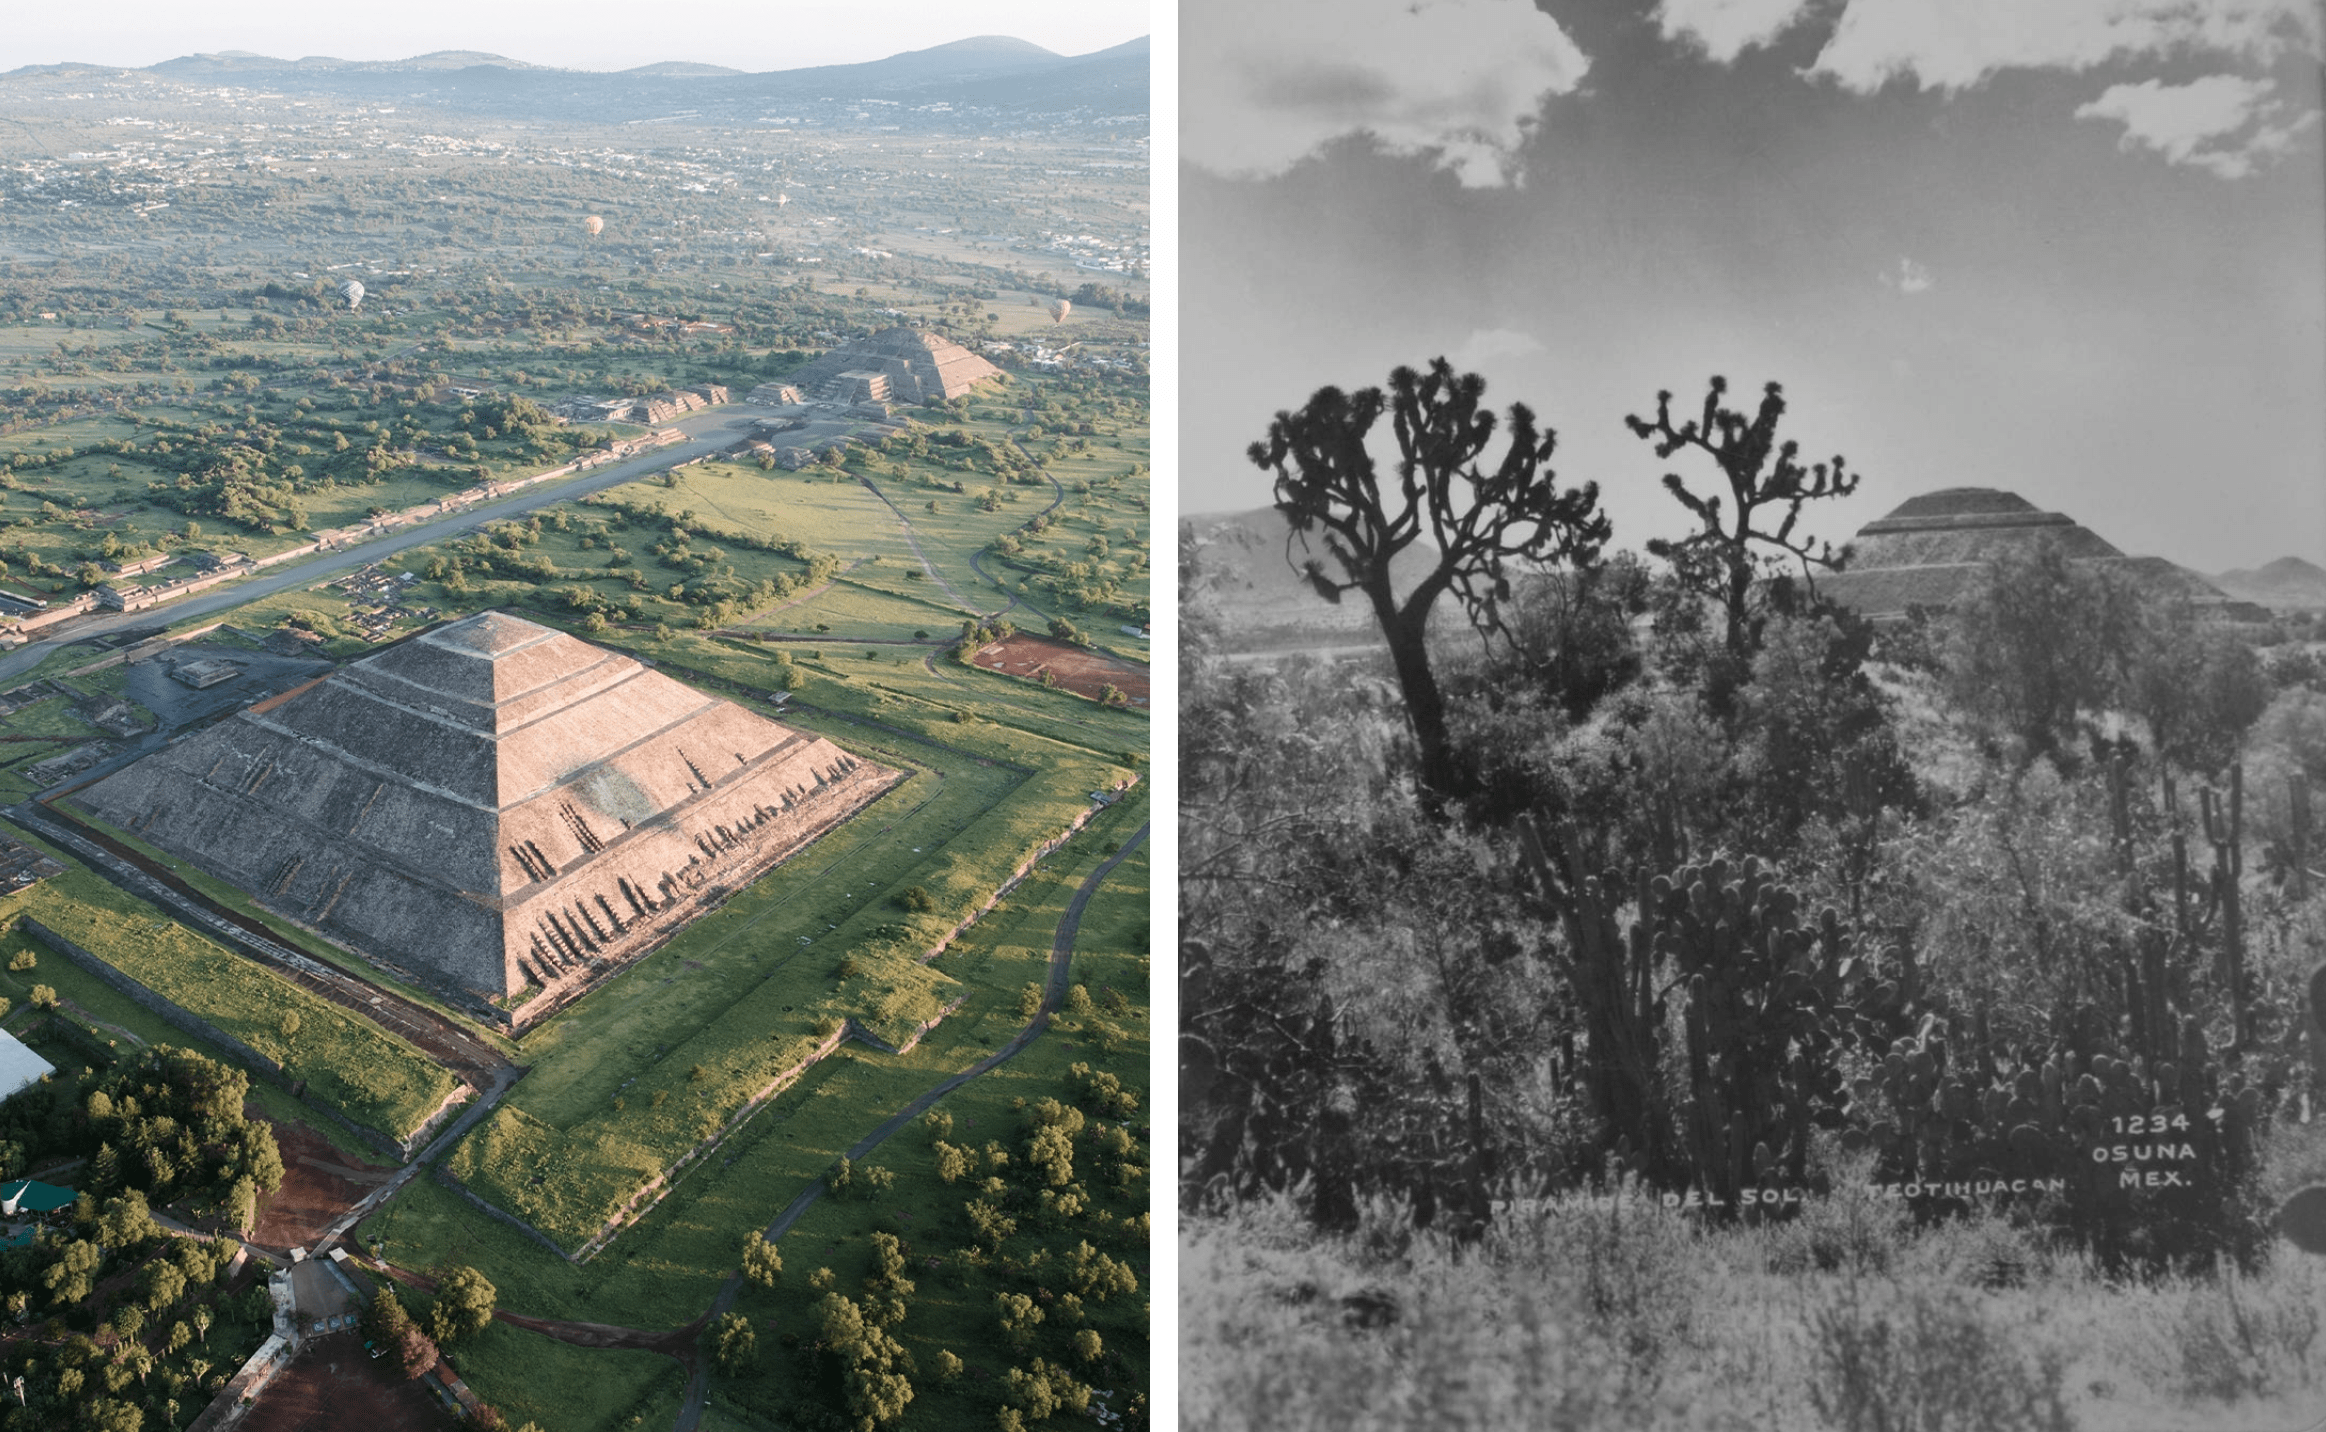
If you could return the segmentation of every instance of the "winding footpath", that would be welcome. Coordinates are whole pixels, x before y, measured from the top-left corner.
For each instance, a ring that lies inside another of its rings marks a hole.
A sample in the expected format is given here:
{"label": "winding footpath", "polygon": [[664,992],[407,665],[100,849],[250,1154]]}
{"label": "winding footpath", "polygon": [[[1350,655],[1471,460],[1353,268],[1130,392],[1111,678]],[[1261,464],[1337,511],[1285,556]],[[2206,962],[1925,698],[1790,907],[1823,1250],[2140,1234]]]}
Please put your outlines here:
{"label": "winding footpath", "polygon": [[[845,1152],[850,1160],[861,1160],[881,1143],[920,1117],[946,1095],[970,1081],[992,1071],[1032,1044],[1047,1028],[1068,987],[1073,950],[1086,907],[1108,875],[1141,846],[1151,827],[1144,823],[1082,882],[1063,913],[1054,935],[1041,1007],[1025,1027],[1005,1046],[965,1070],[946,1078],[875,1128]],[[708,1369],[700,1358],[682,1358],[692,1369],[686,1397],[673,1432],[697,1432],[708,1397]],[[770,1242],[782,1237],[818,1200],[826,1189],[820,1178],[801,1192],[762,1232]],[[730,1273],[709,1310],[689,1328],[698,1329],[731,1310],[742,1284],[741,1273]]]}

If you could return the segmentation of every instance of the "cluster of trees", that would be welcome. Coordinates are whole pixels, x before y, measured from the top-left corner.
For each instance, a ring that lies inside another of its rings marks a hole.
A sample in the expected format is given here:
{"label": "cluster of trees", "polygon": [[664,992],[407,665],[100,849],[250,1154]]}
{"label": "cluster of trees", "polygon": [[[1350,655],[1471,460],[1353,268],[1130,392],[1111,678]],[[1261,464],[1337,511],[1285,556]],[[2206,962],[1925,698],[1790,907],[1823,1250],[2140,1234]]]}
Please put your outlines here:
{"label": "cluster of trees", "polygon": [[359,1318],[359,1327],[368,1343],[382,1350],[406,1379],[422,1377],[437,1365],[442,1349],[482,1331],[492,1321],[497,1294],[496,1287],[475,1268],[458,1264],[440,1272],[432,1299],[425,1297],[418,1317],[403,1306],[403,1297],[393,1285],[385,1285],[369,1300]]}
{"label": "cluster of trees", "polygon": [[217,1212],[232,1227],[249,1228],[257,1197],[280,1190],[285,1169],[270,1125],[244,1115],[249,1075],[190,1051],[154,1045],[130,1059],[71,1078],[60,1075],[25,1090],[0,1107],[0,1158],[11,1178],[30,1167],[62,1158],[88,1157],[83,1186],[93,1197],[108,1199],[121,1194],[181,1205],[199,1216]]}
{"label": "cluster of trees", "polygon": [[[741,1314],[730,1314],[707,1329],[704,1344],[740,1401],[781,1413],[786,1425],[859,1429],[894,1427],[932,1379],[949,1394],[964,1391],[970,1363],[950,1348],[918,1362],[901,1339],[921,1277],[942,1276],[955,1286],[989,1292],[995,1309],[995,1344],[1013,1364],[989,1383],[998,1425],[1011,1428],[1091,1405],[1093,1378],[1124,1379],[1132,1370],[1126,1354],[1143,1348],[1144,1312],[1131,1259],[1145,1251],[1150,1220],[1143,1210],[1144,1145],[1130,1124],[1140,1098],[1118,1075],[1081,1063],[1067,1081],[1069,1097],[1022,1101],[1017,1136],[976,1147],[956,1142],[953,1116],[940,1109],[923,1117],[940,1180],[967,1191],[959,1233],[967,1240],[947,1257],[926,1257],[903,1232],[873,1232],[871,1264],[857,1293],[842,1292],[831,1268],[816,1268],[803,1280],[814,1297],[804,1333],[784,1333],[779,1342],[794,1353],[811,1392],[779,1409],[777,1386],[760,1380],[760,1333]],[[757,1287],[773,1289],[787,1277],[781,1256],[755,1231],[741,1246],[741,1271]],[[866,1169],[835,1167],[829,1183],[835,1196],[852,1196],[866,1186]],[[1143,1399],[1114,1404],[1135,1426],[1143,1425]]]}
{"label": "cluster of trees", "polygon": [[[2216,1069],[2248,1123],[2302,1096],[2308,1073],[2283,1042],[2299,1022],[2303,922],[2319,918],[2282,858],[2247,899],[2270,902],[2278,932],[2233,959],[2237,877],[2190,874],[2188,852],[2237,838],[2196,788],[2228,785],[2235,759],[2326,779],[2326,726],[2304,747],[2306,688],[2275,682],[2243,641],[2110,572],[2040,545],[2000,556],[1954,609],[1884,633],[1818,596],[1817,576],[1847,558],[1802,536],[1805,510],[1847,498],[1858,480],[1841,459],[1803,461],[1776,384],[1738,408],[1719,379],[1685,418],[1666,395],[1628,426],[1661,457],[1695,464],[1663,481],[1693,530],[1649,547],[1656,566],[1617,552],[1594,485],[1560,486],[1549,466],[1556,440],[1522,404],[1493,414],[1481,380],[1440,362],[1355,394],[1329,388],[1274,421],[1250,457],[1273,478],[1295,568],[1324,599],[1365,601],[1388,647],[1377,668],[1227,663],[1198,552],[1183,550],[1184,648],[1183,1108],[1191,1200],[1302,1186],[1320,1220],[1345,1221],[1366,1189],[1409,1197],[1421,1222],[1456,1208],[1474,1231],[1499,1187],[1647,1174],[1676,1191],[1775,1171],[1829,1180],[1856,1154],[1897,1175],[2001,1149],[2021,1074],[2152,1051],[2185,1021],[2236,1034],[2183,1064],[2187,1091]],[[1734,887],[1746,855],[1826,951],[1811,986],[1757,989],[1749,962],[1707,981],[1657,877]],[[1909,1036],[1956,1050],[1941,1136],[1899,1141],[1892,1102],[1921,1094],[1862,1082]],[[1771,1054],[1729,1010],[1731,984],[1808,1003]],[[1689,1132],[1707,1107],[1759,1108],[1785,1126],[1741,1154]],[[2223,1133],[2221,1219],[2250,1219],[2251,1142]],[[1432,613],[1456,605],[1482,642],[1433,640]],[[2076,1225],[2147,1258],[2122,1213]],[[2223,1225],[2211,1246],[2248,1255],[2258,1241]]]}
{"label": "cluster of trees", "polygon": [[[85,1193],[61,1223],[41,1230],[31,1245],[0,1252],[0,1280],[9,1314],[20,1325],[47,1316],[39,1334],[16,1341],[6,1369],[17,1396],[0,1400],[0,1428],[86,1429],[90,1432],[136,1432],[144,1426],[180,1426],[186,1412],[202,1407],[272,1320],[272,1303],[262,1286],[231,1297],[221,1290],[241,1249],[232,1241],[172,1238],[154,1222],[141,1195],[133,1191],[99,1203]],[[127,1271],[134,1276],[107,1294],[93,1297],[97,1288]]]}

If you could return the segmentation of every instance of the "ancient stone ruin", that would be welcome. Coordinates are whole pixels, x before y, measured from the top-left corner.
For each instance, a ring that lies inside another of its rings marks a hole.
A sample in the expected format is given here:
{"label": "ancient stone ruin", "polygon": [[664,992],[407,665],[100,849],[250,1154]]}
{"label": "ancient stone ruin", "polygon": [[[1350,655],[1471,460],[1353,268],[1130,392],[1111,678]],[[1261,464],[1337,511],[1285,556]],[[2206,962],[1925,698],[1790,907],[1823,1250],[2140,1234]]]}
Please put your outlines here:
{"label": "ancient stone ruin", "polygon": [[902,775],[660,674],[634,659],[510,615],[490,611],[417,636],[245,711],[93,785],[79,799],[99,816],[250,892],[263,904],[477,1007],[539,985],[516,1024],[528,1022],[655,945],[889,789]]}
{"label": "ancient stone ruin", "polygon": [[894,401],[912,404],[964,396],[978,381],[1001,374],[994,365],[936,333],[899,327],[854,340],[819,356],[783,381],[800,393],[828,402]]}
{"label": "ancient stone ruin", "polygon": [[1943,610],[1969,591],[1980,572],[2006,552],[2030,550],[2043,541],[2056,544],[2068,559],[2115,568],[2143,593],[2185,601],[2199,614],[2221,620],[2266,620],[2267,613],[2230,598],[2197,573],[2157,557],[2130,557],[2065,514],[2044,512],[2016,494],[2001,489],[1949,488],[1917,496],[1860,529],[1851,543],[1852,556],[1845,572],[1815,575],[1817,591],[1878,622],[1900,621],[1915,607]]}

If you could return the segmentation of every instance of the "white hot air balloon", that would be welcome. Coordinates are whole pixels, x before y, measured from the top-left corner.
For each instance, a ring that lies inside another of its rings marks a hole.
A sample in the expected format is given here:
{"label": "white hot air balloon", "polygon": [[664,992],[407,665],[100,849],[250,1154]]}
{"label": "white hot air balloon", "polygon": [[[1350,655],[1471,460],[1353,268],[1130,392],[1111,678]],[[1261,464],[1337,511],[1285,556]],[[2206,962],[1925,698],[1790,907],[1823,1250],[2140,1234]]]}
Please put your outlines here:
{"label": "white hot air balloon", "polygon": [[602,233],[604,228],[604,220],[600,216],[590,215],[583,222],[583,227],[589,235],[596,236]]}
{"label": "white hot air balloon", "polygon": [[365,287],[358,281],[351,279],[342,284],[339,291],[351,310],[359,309],[366,292]]}
{"label": "white hot air balloon", "polygon": [[1061,297],[1053,300],[1049,306],[1049,311],[1054,323],[1062,323],[1070,313],[1072,309],[1072,304],[1068,299]]}
{"label": "white hot air balloon", "polygon": [[790,202],[788,193],[781,192],[774,198],[779,209]]}

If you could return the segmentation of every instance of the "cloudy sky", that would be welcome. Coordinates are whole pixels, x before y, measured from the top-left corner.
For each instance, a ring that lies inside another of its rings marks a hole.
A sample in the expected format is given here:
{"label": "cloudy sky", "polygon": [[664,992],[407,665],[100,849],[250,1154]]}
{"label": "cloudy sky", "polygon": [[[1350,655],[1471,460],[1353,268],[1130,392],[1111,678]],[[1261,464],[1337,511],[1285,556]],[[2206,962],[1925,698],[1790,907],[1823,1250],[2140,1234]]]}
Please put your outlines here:
{"label": "cloudy sky", "polygon": [[1714,372],[1748,395],[1779,379],[1793,404],[1785,427],[1813,457],[1843,453],[1866,481],[1821,527],[1837,540],[1913,494],[1947,486],[2000,486],[2073,516],[2125,549],[2216,571],[2293,553],[2326,563],[2326,161],[2321,160],[2318,10],[2308,0],[1333,0],[1189,0],[1181,6],[1182,511],[1264,506],[1268,490],[1241,450],[1322,383],[1359,386],[1442,353],[1486,375],[1496,406],[1523,399],[1562,434],[1561,477],[1599,480],[1625,546],[1682,529],[1653,452],[1620,424],[1668,387],[1691,407]]}
{"label": "cloudy sky", "polygon": [[445,49],[482,50],[537,64],[609,71],[668,60],[704,62],[755,71],[858,62],[980,35],[1010,35],[1068,55],[1085,53],[1134,39],[1150,31],[1149,0],[692,0],[671,11],[603,0],[408,0],[376,5],[291,3],[286,0],[111,0],[96,9],[36,4],[14,5],[0,36],[0,73],[24,65],[76,61],[139,67],[188,53],[239,49],[284,58],[318,55],[359,60],[395,59]]}

